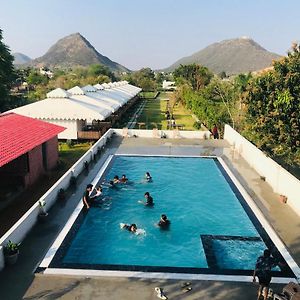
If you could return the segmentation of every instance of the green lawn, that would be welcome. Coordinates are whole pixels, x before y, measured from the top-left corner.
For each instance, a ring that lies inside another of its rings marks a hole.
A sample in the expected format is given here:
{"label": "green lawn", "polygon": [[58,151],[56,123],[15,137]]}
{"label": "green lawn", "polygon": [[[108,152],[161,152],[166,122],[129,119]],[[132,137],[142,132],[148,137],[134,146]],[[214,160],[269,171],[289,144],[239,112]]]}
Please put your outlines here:
{"label": "green lawn", "polygon": [[[167,130],[167,121],[165,115],[167,108],[167,103],[168,93],[161,93],[157,99],[148,99],[142,113],[138,119],[137,123],[146,123],[146,129],[151,129],[156,127],[159,129]],[[177,104],[174,109],[173,115],[177,124],[184,124],[184,130],[194,130],[193,125],[195,121],[190,114],[181,104]],[[139,125],[137,124],[135,128],[139,128]]]}
{"label": "green lawn", "polygon": [[140,95],[141,98],[150,99],[151,99],[155,98],[158,92],[152,91],[148,92],[141,92]]}
{"label": "green lawn", "polygon": [[91,148],[92,144],[90,143],[81,143],[70,146],[66,143],[59,143],[59,161],[60,167],[61,167],[66,170],[68,170],[83,154]]}

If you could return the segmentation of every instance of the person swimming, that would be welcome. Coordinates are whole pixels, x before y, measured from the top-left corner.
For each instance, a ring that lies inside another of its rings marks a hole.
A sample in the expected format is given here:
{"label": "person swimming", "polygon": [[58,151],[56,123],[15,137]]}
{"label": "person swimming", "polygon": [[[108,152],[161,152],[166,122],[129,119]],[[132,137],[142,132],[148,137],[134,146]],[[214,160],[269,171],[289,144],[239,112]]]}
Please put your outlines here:
{"label": "person swimming", "polygon": [[154,206],[154,202],[152,197],[149,192],[146,192],[144,195],[144,196],[146,200],[146,202],[142,201],[143,200],[137,201],[140,203],[150,207]]}
{"label": "person swimming", "polygon": [[145,177],[146,181],[148,182],[152,182],[152,178],[149,172],[146,172]]}
{"label": "person swimming", "polygon": [[120,183],[124,183],[128,182],[128,179],[124,173],[119,181]]}
{"label": "person swimming", "polygon": [[138,229],[136,224],[130,224],[132,225],[121,223],[120,222],[120,227],[121,229],[125,229],[130,232],[136,235],[146,235],[146,231],[143,229],[139,228]]}
{"label": "person swimming", "polygon": [[132,225],[126,224],[121,223],[120,226],[122,229],[125,229],[129,231],[129,232],[136,233],[137,229],[137,225],[135,224],[130,224]]}
{"label": "person swimming", "polygon": [[161,217],[160,221],[158,222],[158,226],[162,229],[168,229],[171,223],[170,221],[165,214],[162,214]]}
{"label": "person swimming", "polygon": [[118,175],[115,175],[113,179],[113,183],[115,184],[120,183],[120,180]]}

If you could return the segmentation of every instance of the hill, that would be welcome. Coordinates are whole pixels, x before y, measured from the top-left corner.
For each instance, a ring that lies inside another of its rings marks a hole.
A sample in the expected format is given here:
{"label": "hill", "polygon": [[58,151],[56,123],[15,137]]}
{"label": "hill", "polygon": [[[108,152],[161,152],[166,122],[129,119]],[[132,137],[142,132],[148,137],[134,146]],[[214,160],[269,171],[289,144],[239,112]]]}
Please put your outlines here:
{"label": "hill", "polygon": [[31,66],[40,67],[45,66],[51,68],[71,68],[81,66],[85,67],[94,64],[99,64],[103,65],[107,67],[112,71],[128,71],[127,68],[111,60],[107,57],[101,54],[92,46],[90,42],[83,37],[80,33],[75,33],[61,39],[56,42],[43,56],[33,60],[30,63]]}
{"label": "hill", "polygon": [[221,42],[212,44],[205,48],[187,57],[185,57],[177,61],[169,67],[164,70],[167,71],[172,71],[181,64],[188,64],[197,63],[205,66],[217,74],[223,71],[230,75],[249,72],[263,69],[272,65],[272,60],[280,58],[280,55],[268,51],[253,40],[247,37],[243,37],[241,38],[233,39],[221,41]]}
{"label": "hill", "polygon": [[12,53],[12,54],[14,58],[14,64],[17,65],[27,63],[31,61],[31,58],[25,55],[26,54],[19,53],[15,52],[17,53]]}

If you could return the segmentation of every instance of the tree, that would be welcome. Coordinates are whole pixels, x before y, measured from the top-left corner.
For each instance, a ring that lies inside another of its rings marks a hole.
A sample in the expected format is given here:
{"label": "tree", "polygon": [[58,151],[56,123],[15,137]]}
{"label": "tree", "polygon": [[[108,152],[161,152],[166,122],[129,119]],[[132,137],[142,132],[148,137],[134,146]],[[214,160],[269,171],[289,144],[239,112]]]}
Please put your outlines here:
{"label": "tree", "polygon": [[96,64],[89,66],[88,71],[88,75],[93,77],[102,76],[106,76],[112,80],[113,82],[116,79],[114,74],[110,71],[108,67],[99,64]]}
{"label": "tree", "polygon": [[137,86],[141,88],[145,91],[151,91],[156,90],[157,85],[156,84],[155,79],[155,75],[153,71],[149,68],[143,68],[140,70],[132,73],[128,78],[129,83],[130,83]]}
{"label": "tree", "polygon": [[297,151],[299,155],[300,137],[300,45],[294,44],[291,52],[289,52],[287,57],[273,63],[274,70],[266,73],[252,80],[251,81],[245,93],[245,99],[249,121],[245,133],[253,141],[261,148],[272,155],[288,158],[291,163]]}
{"label": "tree", "polygon": [[33,85],[43,84],[43,85],[47,84],[49,80],[47,76],[41,74],[36,70],[32,70],[29,74],[26,80],[28,84]]}
{"label": "tree", "polygon": [[194,91],[198,91],[207,85],[208,85],[211,80],[213,76],[213,73],[208,70],[208,68],[195,64],[192,64],[188,65],[180,65],[174,72],[174,77],[177,85],[184,84],[182,83],[187,83],[191,85],[191,86]]}
{"label": "tree", "polygon": [[14,103],[13,105],[14,100],[10,97],[9,93],[13,83],[16,78],[16,75],[14,70],[13,61],[14,59],[10,52],[9,48],[2,42],[3,37],[2,36],[2,31],[0,28],[0,111],[4,111],[14,107]]}

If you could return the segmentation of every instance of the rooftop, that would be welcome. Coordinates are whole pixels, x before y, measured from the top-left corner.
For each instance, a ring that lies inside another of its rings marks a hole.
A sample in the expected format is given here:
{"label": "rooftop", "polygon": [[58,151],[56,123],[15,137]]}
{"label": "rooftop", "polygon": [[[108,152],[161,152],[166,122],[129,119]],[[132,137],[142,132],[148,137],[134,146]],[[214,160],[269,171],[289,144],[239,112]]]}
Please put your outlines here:
{"label": "rooftop", "polygon": [[31,150],[37,146],[45,142],[59,134],[61,132],[65,130],[65,128],[39,120],[24,116],[13,113],[1,114],[0,117],[0,167],[8,163]]}

